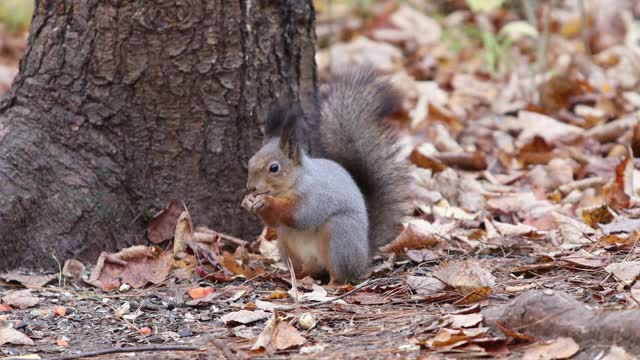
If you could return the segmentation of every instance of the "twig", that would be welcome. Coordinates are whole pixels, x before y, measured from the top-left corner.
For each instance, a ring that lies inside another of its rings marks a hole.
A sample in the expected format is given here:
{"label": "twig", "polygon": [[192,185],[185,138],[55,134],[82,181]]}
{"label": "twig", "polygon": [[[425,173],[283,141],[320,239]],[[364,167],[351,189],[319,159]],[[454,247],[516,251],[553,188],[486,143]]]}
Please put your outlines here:
{"label": "twig", "polygon": [[225,344],[219,340],[212,337],[210,337],[209,340],[210,342],[222,351],[224,355],[227,360],[233,360],[234,358],[233,354],[230,348]]}
{"label": "twig", "polygon": [[591,51],[589,41],[590,35],[590,31],[588,22],[589,22],[584,0],[578,0],[580,10],[581,26],[581,32],[584,49],[586,55],[591,55]]}
{"label": "twig", "polygon": [[296,317],[298,317],[298,319],[301,315],[299,299],[299,295],[297,287],[297,280],[294,268],[292,262],[290,258],[287,258],[287,266],[289,267],[291,278],[292,290],[296,307],[296,312],[297,310]]}
{"label": "twig", "polygon": [[122,348],[115,348],[82,353],[57,357],[42,359],[45,360],[71,360],[83,358],[94,357],[104,355],[120,353],[139,352],[173,351],[194,351],[205,350],[195,346],[173,345],[164,346],[162,345],[154,345],[152,346],[146,346]]}
{"label": "twig", "polygon": [[375,279],[369,279],[355,287],[353,289],[333,298],[320,302],[308,305],[304,306],[308,308],[313,308],[322,305],[334,302],[352,294],[362,289],[371,285],[387,279],[388,278],[379,278]]}

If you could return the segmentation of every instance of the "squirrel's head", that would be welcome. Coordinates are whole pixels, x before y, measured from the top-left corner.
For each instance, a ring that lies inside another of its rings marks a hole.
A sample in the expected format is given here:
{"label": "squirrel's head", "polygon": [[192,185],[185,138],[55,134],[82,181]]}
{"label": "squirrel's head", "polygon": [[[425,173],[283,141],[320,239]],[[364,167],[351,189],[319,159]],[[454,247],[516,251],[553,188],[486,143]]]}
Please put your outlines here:
{"label": "squirrel's head", "polygon": [[263,146],[248,162],[248,174],[247,189],[255,194],[268,194],[274,196],[279,196],[285,194],[293,189],[296,180],[301,172],[302,159],[303,155],[302,150],[298,143],[295,132],[295,119],[299,114],[296,109],[290,109],[290,111],[273,113],[269,116],[277,116],[282,115],[279,137],[271,137]]}

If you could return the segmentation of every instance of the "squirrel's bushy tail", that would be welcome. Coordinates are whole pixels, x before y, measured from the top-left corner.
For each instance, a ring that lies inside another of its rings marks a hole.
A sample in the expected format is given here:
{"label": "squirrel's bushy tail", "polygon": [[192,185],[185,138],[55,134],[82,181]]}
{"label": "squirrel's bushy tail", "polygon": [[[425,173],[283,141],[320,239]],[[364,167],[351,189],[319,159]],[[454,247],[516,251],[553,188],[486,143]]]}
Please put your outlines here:
{"label": "squirrel's bushy tail", "polygon": [[408,175],[406,165],[398,161],[399,146],[395,135],[382,121],[383,117],[391,113],[399,101],[398,95],[389,82],[382,79],[370,68],[362,68],[335,77],[320,97],[321,121],[317,124],[320,134],[316,138],[319,142],[320,156],[337,162],[347,169],[363,193],[366,201],[369,221],[370,247],[374,250],[392,240],[397,233],[396,227],[403,216]]}

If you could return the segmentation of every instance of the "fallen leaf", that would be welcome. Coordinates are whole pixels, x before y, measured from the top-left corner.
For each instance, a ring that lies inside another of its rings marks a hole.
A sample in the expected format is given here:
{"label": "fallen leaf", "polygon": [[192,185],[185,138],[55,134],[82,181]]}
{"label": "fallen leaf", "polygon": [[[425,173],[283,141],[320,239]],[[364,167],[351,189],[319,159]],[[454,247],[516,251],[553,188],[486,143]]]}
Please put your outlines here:
{"label": "fallen leaf", "polygon": [[62,317],[66,315],[67,311],[65,307],[63,306],[55,306],[54,309],[54,315],[58,317]]}
{"label": "fallen leaf", "polygon": [[605,258],[587,252],[581,249],[579,252],[566,256],[560,258],[560,260],[568,262],[572,264],[588,268],[598,268],[604,266],[607,262]]}
{"label": "fallen leaf", "polygon": [[117,253],[113,254],[102,252],[89,278],[86,282],[105,291],[111,291],[119,289],[120,285],[125,283],[134,288],[141,288],[149,283],[158,284],[163,282],[167,277],[174,263],[172,253],[168,251],[164,251],[157,247],[150,247],[139,245],[124,249]]}
{"label": "fallen leaf", "polygon": [[474,313],[472,314],[451,314],[447,315],[443,318],[441,322],[441,326],[453,328],[462,328],[473,327],[479,324],[483,321],[483,315],[480,313]]}
{"label": "fallen leaf", "polygon": [[214,289],[211,287],[199,287],[195,288],[192,288],[188,290],[188,292],[189,296],[193,299],[197,299],[202,298],[212,293],[213,293]]}
{"label": "fallen leaf", "polygon": [[485,269],[477,262],[469,260],[453,261],[446,263],[435,270],[433,276],[454,289],[458,292],[464,295],[470,294],[479,289],[492,288],[495,284],[496,279],[489,271]]}
{"label": "fallen leaf", "polygon": [[77,260],[73,259],[68,259],[70,260],[65,261],[62,272],[62,275],[68,278],[75,279],[80,279],[85,270],[85,267],[83,263]]}
{"label": "fallen leaf", "polygon": [[33,341],[28,336],[21,332],[12,328],[2,327],[0,330],[0,345],[8,344],[19,345],[24,345],[31,346],[35,345]]}
{"label": "fallen leaf", "polygon": [[640,261],[624,261],[622,262],[609,264],[609,265],[605,267],[605,271],[612,274],[617,280],[628,286],[632,284],[640,275]]}
{"label": "fallen leaf", "polygon": [[505,335],[514,339],[526,341],[529,342],[533,342],[538,340],[534,337],[529,335],[512,330],[506,327],[502,322],[496,320],[496,324]]}
{"label": "fallen leaf", "polygon": [[0,312],[7,312],[12,310],[11,306],[4,304],[0,304]]}
{"label": "fallen leaf", "polygon": [[150,241],[157,244],[172,238],[176,229],[177,222],[182,212],[186,210],[182,201],[172,200],[167,206],[167,207],[159,212],[149,221],[147,229],[147,236]]}
{"label": "fallen leaf", "polygon": [[600,226],[602,230],[605,234],[620,233],[631,233],[636,231],[640,231],[640,219],[632,219],[622,216],[618,216],[613,219],[613,221],[608,224],[604,224]]}
{"label": "fallen leaf", "polygon": [[450,226],[444,226],[440,227],[421,219],[416,219],[409,222],[401,233],[390,243],[380,248],[382,252],[400,252],[406,249],[420,249],[437,244],[444,235],[455,227],[454,223]]}
{"label": "fallen leaf", "polygon": [[583,133],[583,129],[575,126],[566,124],[546,115],[528,111],[518,111],[518,118],[513,120],[509,125],[515,130],[522,130],[516,141],[516,146],[519,148],[531,141],[534,137],[538,136],[545,140],[548,144],[568,143],[576,139]]}
{"label": "fallen leaf", "polygon": [[177,223],[175,229],[173,247],[173,251],[174,257],[181,253],[185,251],[193,241],[194,237],[193,224],[190,215],[188,211],[185,206],[185,209],[178,218]]}
{"label": "fallen leaf", "polygon": [[406,282],[408,286],[418,294],[423,295],[431,295],[440,292],[446,288],[446,284],[436,278],[424,276],[408,276]]}
{"label": "fallen leaf", "polygon": [[279,319],[275,314],[269,321],[251,349],[253,351],[264,349],[269,355],[276,351],[302,345],[306,342],[306,339],[300,335],[296,328],[291,325],[287,322]]}
{"label": "fallen leaf", "polygon": [[562,337],[549,342],[536,344],[529,347],[523,356],[523,360],[537,360],[566,359],[571,357],[577,353],[580,348],[572,338]]}
{"label": "fallen leaf", "polygon": [[626,352],[622,347],[621,347],[614,345],[612,345],[607,355],[601,358],[601,360],[635,360],[638,358]]}
{"label": "fallen leaf", "polygon": [[558,225],[560,231],[564,239],[565,243],[576,244],[589,244],[593,242],[589,237],[597,232],[593,228],[577,220],[556,212],[551,213],[555,221]]}
{"label": "fallen leaf", "polygon": [[61,338],[56,341],[56,345],[64,347],[68,347],[69,345],[68,341],[62,338]]}
{"label": "fallen leaf", "polygon": [[152,329],[151,329],[148,327],[141,327],[138,332],[142,335],[144,336],[148,336],[148,335],[152,334]]}
{"label": "fallen leaf", "polygon": [[1,275],[0,276],[1,277],[8,282],[17,282],[28,288],[40,288],[53,280],[58,278],[60,276],[57,274],[46,275],[26,274],[22,274],[15,270],[8,273]]}
{"label": "fallen leaf", "polygon": [[[328,297],[326,289],[323,287],[314,283],[310,286],[312,286],[312,291],[307,293],[302,293],[299,297],[299,301],[315,301],[319,302],[331,300],[334,297]],[[346,304],[343,300],[338,300],[333,303]],[[291,289],[289,292],[290,297],[294,297],[293,291]]]}
{"label": "fallen leaf", "polygon": [[267,296],[266,295],[265,300],[269,300],[284,299],[289,297],[289,296],[288,292],[283,290],[277,289]]}
{"label": "fallen leaf", "polygon": [[31,290],[20,290],[11,292],[3,297],[2,300],[4,304],[20,309],[24,309],[32,307],[36,305],[40,302],[39,298],[31,294]]}
{"label": "fallen leaf", "polygon": [[601,205],[593,207],[582,209],[582,216],[583,222],[593,228],[597,228],[602,224],[608,224],[614,220],[614,214],[606,203]]}
{"label": "fallen leaf", "polygon": [[240,324],[247,324],[255,322],[270,317],[271,313],[265,311],[259,310],[250,311],[246,310],[240,310],[233,312],[229,313],[222,316],[221,319],[226,325],[234,326]]}

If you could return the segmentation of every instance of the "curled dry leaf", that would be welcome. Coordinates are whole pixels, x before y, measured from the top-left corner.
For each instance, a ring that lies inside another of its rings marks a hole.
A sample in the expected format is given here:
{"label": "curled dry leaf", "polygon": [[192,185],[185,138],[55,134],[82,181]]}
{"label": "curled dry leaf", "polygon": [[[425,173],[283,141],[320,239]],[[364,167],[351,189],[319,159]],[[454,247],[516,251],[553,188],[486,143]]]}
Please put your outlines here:
{"label": "curled dry leaf", "polygon": [[35,345],[33,341],[28,336],[21,332],[12,328],[2,327],[0,330],[0,346],[5,344],[22,345],[32,346]]}
{"label": "curled dry leaf", "polygon": [[624,261],[617,263],[613,263],[605,267],[605,271],[612,274],[617,280],[628,286],[634,283],[634,282],[640,275],[640,261]]}
{"label": "curled dry leaf", "polygon": [[0,276],[1,277],[8,282],[17,282],[28,288],[40,288],[53,280],[58,278],[60,276],[58,274],[44,275],[26,274],[22,274],[15,270],[8,273],[1,275]]}
{"label": "curled dry leaf", "polygon": [[83,263],[77,260],[73,259],[68,259],[65,263],[63,267],[62,274],[64,276],[73,279],[80,279],[85,270],[85,267]]}
{"label": "curled dry leaf", "polygon": [[276,313],[269,321],[251,349],[253,351],[257,351],[264,349],[269,355],[276,351],[302,345],[306,342],[305,338],[299,334],[298,330],[287,322],[278,318]]}
{"label": "curled dry leaf", "polygon": [[26,309],[37,305],[41,300],[37,297],[32,295],[31,290],[20,290],[11,292],[2,298],[3,303],[12,307],[20,309]]}
{"label": "curled dry leaf", "polygon": [[226,325],[234,326],[240,324],[247,324],[255,322],[270,317],[271,313],[265,311],[259,310],[250,311],[246,310],[240,310],[238,311],[229,313],[222,316],[221,319]]}
{"label": "curled dry leaf", "polygon": [[583,250],[581,250],[576,253],[560,258],[560,260],[567,262],[571,264],[587,268],[598,268],[603,266],[607,263],[606,259],[601,256],[596,255]]}
{"label": "curled dry leaf", "polygon": [[631,233],[640,231],[640,219],[631,219],[623,216],[619,216],[615,218],[608,224],[604,224],[600,226],[602,230],[605,234],[620,233]]}
{"label": "curled dry leaf", "polygon": [[593,228],[596,228],[600,226],[600,224],[606,224],[611,223],[614,219],[615,214],[613,212],[606,203],[599,205],[582,209],[582,216],[583,222]]}
{"label": "curled dry leaf", "polygon": [[196,287],[198,288],[193,288],[188,290],[188,292],[189,296],[193,299],[197,299],[202,298],[212,293],[213,293],[214,289],[211,287]]}
{"label": "curled dry leaf", "polygon": [[400,252],[406,249],[420,249],[437,244],[441,238],[455,227],[454,223],[445,224],[442,226],[437,226],[422,219],[416,219],[409,222],[395,240],[385,246],[381,247],[381,251],[386,252]]}
{"label": "curled dry leaf", "polygon": [[630,354],[621,347],[614,345],[609,349],[609,351],[606,356],[605,356],[600,360],[635,360],[638,358]]}
{"label": "curled dry leaf", "polygon": [[174,256],[175,256],[185,251],[193,241],[194,237],[193,224],[189,213],[186,208],[180,215],[178,219],[176,224],[174,237],[173,248],[173,252]]}
{"label": "curled dry leaf", "polygon": [[523,357],[523,360],[535,360],[568,359],[577,353],[580,348],[572,338],[562,337],[549,342],[534,345],[528,348]]}
{"label": "curled dry leaf", "polygon": [[489,294],[495,283],[496,278],[487,270],[482,267],[478,262],[468,260],[462,261],[454,261],[446,263],[440,267],[435,271],[433,276],[454,289],[458,292],[464,295],[468,295],[480,289],[489,289]]}
{"label": "curled dry leaf", "polygon": [[149,221],[147,229],[147,236],[150,241],[157,244],[172,238],[176,229],[176,225],[179,217],[186,209],[182,201],[176,200],[172,200],[167,206],[167,207],[159,212]]}
{"label": "curled dry leaf", "polygon": [[571,142],[583,134],[583,129],[575,126],[566,124],[548,116],[534,112],[524,111],[518,112],[518,118],[513,120],[510,124],[513,129],[522,130],[516,142],[516,146],[520,148],[531,141],[536,136],[542,138],[547,144],[554,144]]}
{"label": "curled dry leaf", "polygon": [[483,321],[483,315],[480,313],[474,313],[472,314],[450,314],[445,316],[442,320],[440,325],[444,327],[457,328],[462,328],[473,327],[479,324]]}
{"label": "curled dry leaf", "polygon": [[418,294],[423,295],[432,295],[436,293],[440,292],[446,288],[446,284],[439,280],[432,277],[422,276],[408,276],[406,282],[408,286]]}
{"label": "curled dry leaf", "polygon": [[586,244],[594,242],[589,237],[597,232],[593,228],[577,220],[553,211],[552,215],[558,226],[565,243],[576,244]]}
{"label": "curled dry leaf", "polygon": [[101,253],[94,269],[89,278],[86,282],[105,291],[111,291],[119,289],[120,285],[124,283],[128,284],[134,288],[140,288],[144,286],[148,283],[158,284],[164,281],[168,275],[174,263],[172,253],[170,252],[163,252],[159,247],[149,247],[140,245],[124,249],[115,254]]}

